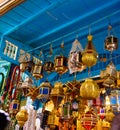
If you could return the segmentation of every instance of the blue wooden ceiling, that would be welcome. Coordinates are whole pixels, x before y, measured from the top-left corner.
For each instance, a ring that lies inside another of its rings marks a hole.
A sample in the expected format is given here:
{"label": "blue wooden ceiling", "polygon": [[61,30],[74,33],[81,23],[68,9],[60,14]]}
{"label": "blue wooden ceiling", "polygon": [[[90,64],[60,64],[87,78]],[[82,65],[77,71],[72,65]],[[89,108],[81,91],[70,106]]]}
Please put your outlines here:
{"label": "blue wooden ceiling", "polygon": [[[91,28],[91,32],[94,36],[94,44],[98,52],[101,53],[105,50],[103,49],[104,45],[104,40],[107,35],[107,30],[109,22],[113,27],[113,32],[111,32],[119,38],[120,36],[120,0],[26,0],[26,1],[17,6],[6,13],[4,15],[0,16],[0,36],[7,36],[11,38],[19,41],[26,45],[27,45],[38,50],[42,49],[46,52],[49,48],[49,43],[50,45],[52,41],[53,48],[57,51],[59,47],[62,40],[64,40],[67,52],[68,53],[71,46],[77,34],[78,38],[84,48],[87,42],[86,38],[88,34],[89,27]],[[118,53],[120,52],[120,49],[117,49]]]}

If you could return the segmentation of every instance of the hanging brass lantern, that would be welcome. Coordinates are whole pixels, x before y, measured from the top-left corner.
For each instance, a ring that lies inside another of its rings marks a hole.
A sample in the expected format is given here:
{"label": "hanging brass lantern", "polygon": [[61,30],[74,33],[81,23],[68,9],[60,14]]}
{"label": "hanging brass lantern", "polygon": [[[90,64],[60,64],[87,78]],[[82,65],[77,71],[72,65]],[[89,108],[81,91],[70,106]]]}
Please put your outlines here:
{"label": "hanging brass lantern", "polygon": [[54,71],[54,63],[50,61],[49,61],[45,63],[44,66],[44,70],[48,73],[50,73]]}
{"label": "hanging brass lantern", "polygon": [[54,62],[54,66],[55,70],[57,73],[62,75],[63,74],[67,72],[68,71],[67,62],[67,58],[63,56],[56,56]]}
{"label": "hanging brass lantern", "polygon": [[20,87],[18,88],[23,90],[22,91],[23,96],[26,96],[28,92],[28,89],[32,87],[33,87],[33,83],[32,79],[27,77]]}
{"label": "hanging brass lantern", "polygon": [[43,78],[43,73],[42,75],[43,71],[42,73],[43,69],[42,63],[38,63],[34,65],[32,73],[33,77],[35,77],[36,80]]}
{"label": "hanging brass lantern", "polygon": [[48,117],[48,123],[47,124],[50,128],[50,130],[54,130],[57,125],[58,127],[59,123],[59,117],[57,116],[55,111],[54,111],[50,112],[50,113]]}
{"label": "hanging brass lantern", "polygon": [[97,122],[97,115],[95,114],[96,113],[90,110],[88,111],[87,112],[82,114],[81,117],[81,123],[83,127],[87,130],[91,130],[92,129],[96,126]]}
{"label": "hanging brass lantern", "polygon": [[108,112],[107,110],[105,117],[106,115],[106,121],[110,122],[110,124],[115,116],[115,114],[111,111],[113,110],[109,110]]}
{"label": "hanging brass lantern", "polygon": [[80,95],[82,98],[90,100],[95,99],[98,97],[100,92],[99,91],[99,87],[96,82],[91,79],[86,79],[85,82],[82,83],[80,89]]}
{"label": "hanging brass lantern", "polygon": [[46,81],[44,82],[38,87],[39,91],[39,95],[36,97],[43,103],[45,103],[48,99],[50,95],[50,92],[52,87],[50,83],[51,82]]}
{"label": "hanging brass lantern", "polygon": [[22,109],[17,113],[16,118],[18,123],[20,127],[23,127],[25,123],[28,119],[28,114],[27,110],[23,109]]}
{"label": "hanging brass lantern", "polygon": [[88,43],[85,49],[82,54],[82,61],[86,66],[90,68],[91,67],[97,63],[98,54],[95,49],[92,42],[92,37],[93,39],[92,35],[88,35]]}
{"label": "hanging brass lantern", "polygon": [[57,109],[59,104],[60,104],[63,98],[64,94],[63,88],[63,84],[61,82],[57,82],[54,84],[54,88],[52,88],[50,95],[51,98],[54,104],[54,108]]}
{"label": "hanging brass lantern", "polygon": [[9,112],[12,114],[16,114],[18,112],[20,104],[19,100],[14,100],[10,103]]}
{"label": "hanging brass lantern", "polygon": [[31,72],[34,65],[34,64],[33,60],[29,60],[31,61],[27,61],[26,71],[27,70],[29,72]]}

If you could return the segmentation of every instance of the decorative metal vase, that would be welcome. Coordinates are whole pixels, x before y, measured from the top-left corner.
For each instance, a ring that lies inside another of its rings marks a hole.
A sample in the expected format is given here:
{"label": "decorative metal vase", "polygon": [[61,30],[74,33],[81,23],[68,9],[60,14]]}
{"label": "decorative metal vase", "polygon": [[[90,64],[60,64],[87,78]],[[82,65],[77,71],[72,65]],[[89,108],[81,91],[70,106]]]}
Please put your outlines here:
{"label": "decorative metal vase", "polygon": [[36,64],[34,65],[32,73],[33,77],[35,77],[36,80],[43,78],[43,73],[42,75],[43,71],[43,67],[41,63],[40,64]]}
{"label": "decorative metal vase", "polygon": [[100,90],[99,92],[99,87],[96,82],[91,79],[86,79],[85,82],[82,83],[80,89],[80,95],[82,98],[90,100],[95,99],[99,96]]}
{"label": "decorative metal vase", "polygon": [[82,61],[86,66],[90,68],[91,67],[97,63],[98,55],[98,54],[95,49],[92,42],[92,35],[88,35],[88,43],[85,49],[82,54]]}
{"label": "decorative metal vase", "polygon": [[68,70],[67,62],[67,58],[63,56],[56,56],[54,62],[54,68],[57,73],[61,75],[67,72]]}
{"label": "decorative metal vase", "polygon": [[45,103],[48,99],[49,98],[52,86],[51,86],[50,82],[46,81],[44,82],[38,87],[39,91],[39,95],[36,97],[43,103]]}
{"label": "decorative metal vase", "polygon": [[104,43],[106,44],[104,45],[106,50],[111,51],[111,52],[118,49],[118,38],[115,37],[111,35],[112,36],[108,36],[105,40]]}
{"label": "decorative metal vase", "polygon": [[25,123],[28,119],[28,114],[27,110],[23,109],[22,109],[17,113],[16,118],[18,123],[20,127],[23,127]]}

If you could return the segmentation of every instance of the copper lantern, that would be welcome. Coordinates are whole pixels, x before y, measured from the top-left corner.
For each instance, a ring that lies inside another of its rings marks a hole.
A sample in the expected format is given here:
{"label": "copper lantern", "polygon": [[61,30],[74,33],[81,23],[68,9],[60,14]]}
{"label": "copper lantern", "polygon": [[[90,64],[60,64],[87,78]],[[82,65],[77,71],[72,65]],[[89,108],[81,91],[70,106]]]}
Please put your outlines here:
{"label": "copper lantern", "polygon": [[54,63],[54,67],[55,71],[59,74],[63,74],[68,71],[67,62],[67,58],[63,56],[56,56],[55,59]]}
{"label": "copper lantern", "polygon": [[98,54],[95,49],[92,42],[92,37],[93,39],[92,35],[88,35],[88,43],[85,49],[82,54],[82,61],[87,67],[91,67],[97,63]]}
{"label": "copper lantern", "polygon": [[42,63],[38,63],[40,64],[36,64],[34,65],[32,73],[33,77],[35,77],[36,80],[43,78],[43,73],[42,75],[43,68]]}
{"label": "copper lantern", "polygon": [[95,81],[91,79],[86,79],[85,82],[82,83],[80,89],[80,95],[82,98],[90,100],[95,99],[98,97],[100,92],[99,91],[99,87]]}
{"label": "copper lantern", "polygon": [[48,73],[50,73],[54,71],[54,63],[50,61],[49,61],[45,63],[44,66],[44,70]]}

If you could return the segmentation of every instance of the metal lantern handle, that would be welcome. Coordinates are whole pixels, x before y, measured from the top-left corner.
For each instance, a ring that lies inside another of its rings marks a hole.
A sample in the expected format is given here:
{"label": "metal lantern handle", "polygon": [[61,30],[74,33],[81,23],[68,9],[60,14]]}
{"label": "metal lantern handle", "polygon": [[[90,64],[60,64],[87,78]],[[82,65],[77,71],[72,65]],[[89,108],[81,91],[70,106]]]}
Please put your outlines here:
{"label": "metal lantern handle", "polygon": [[[14,88],[14,83],[12,82],[16,81],[17,86],[20,79],[20,67],[18,66],[16,66],[13,71],[12,77],[10,83],[9,93],[11,96],[11,93]],[[18,69],[18,74],[17,79],[15,76]],[[15,94],[17,92],[14,92],[14,96]]]}

